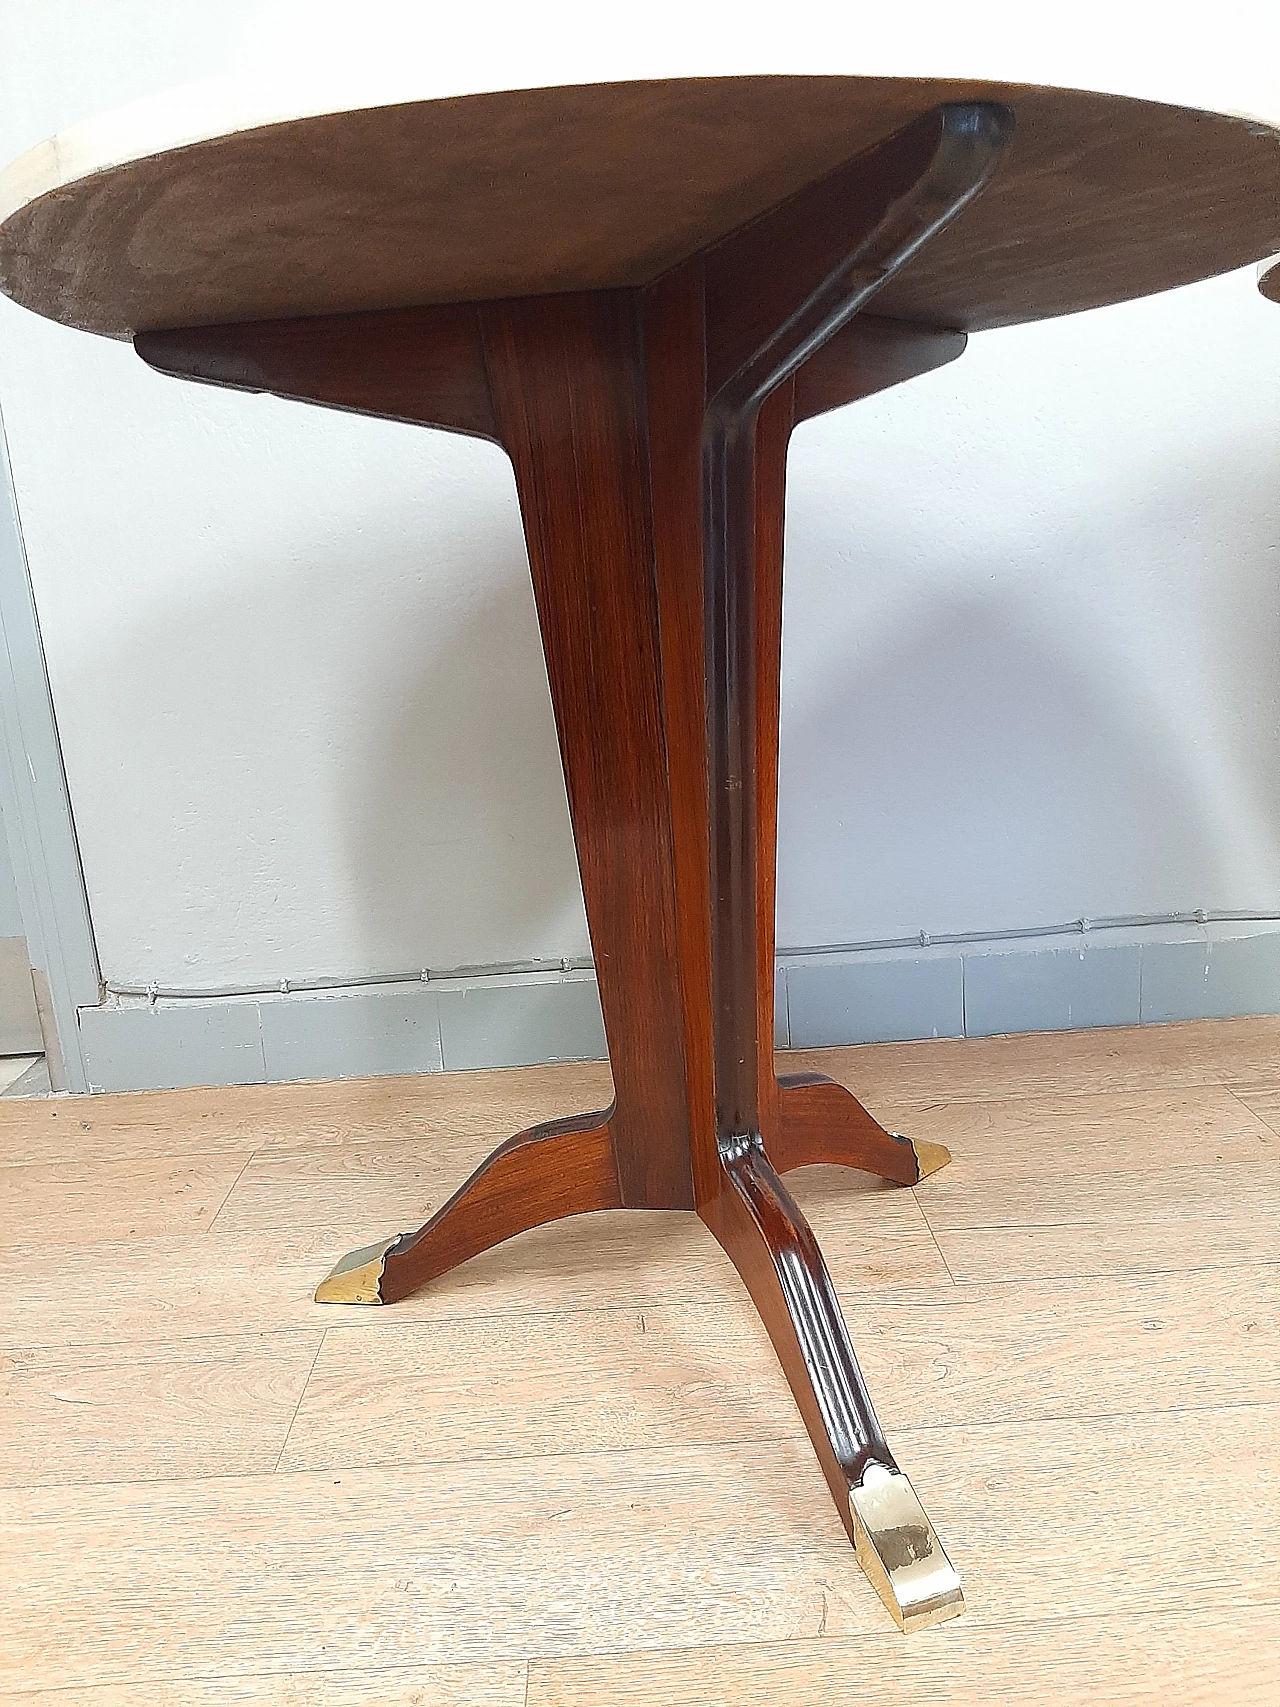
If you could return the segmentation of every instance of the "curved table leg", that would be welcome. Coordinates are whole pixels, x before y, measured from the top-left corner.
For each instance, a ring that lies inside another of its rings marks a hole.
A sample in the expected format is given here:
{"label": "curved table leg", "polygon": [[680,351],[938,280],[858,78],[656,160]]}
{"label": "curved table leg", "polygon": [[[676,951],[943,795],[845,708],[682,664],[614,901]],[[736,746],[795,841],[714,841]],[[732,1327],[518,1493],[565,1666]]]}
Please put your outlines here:
{"label": "curved table leg", "polygon": [[459,1264],[524,1230],[570,1215],[621,1206],[610,1129],[611,1110],[540,1124],[510,1139],[491,1154],[454,1196],[416,1232],[398,1235],[345,1255],[318,1287],[314,1299],[320,1303],[392,1304]]}
{"label": "curved table leg", "polygon": [[742,1277],[770,1336],[862,1568],[901,1629],[909,1631],[956,1616],[965,1609],[960,1581],[905,1475],[898,1468],[878,1422],[816,1238],[770,1162],[758,1138],[721,1146],[725,1185],[717,1202],[701,1212]]}
{"label": "curved table leg", "polygon": [[862,157],[851,169],[860,193],[849,196],[837,173],[725,239],[704,257],[707,396],[702,433],[704,610],[715,1144],[722,1176],[697,1207],[734,1262],[767,1327],[860,1562],[890,1612],[904,1631],[957,1615],[964,1607],[960,1581],[882,1436],[816,1240],[766,1155],[766,1138],[777,1142],[780,1165],[851,1156],[910,1184],[933,1159],[885,1133],[853,1099],[827,1083],[775,1084],[771,1055],[773,847],[775,822],[777,682],[786,434],[795,420],[797,374],[984,185],[1011,131],[1011,115],[986,103],[945,106]]}
{"label": "curved table leg", "polygon": [[823,1163],[854,1167],[906,1186],[914,1185],[952,1160],[946,1146],[889,1132],[878,1123],[846,1087],[825,1075],[803,1073],[778,1076],[779,1105],[776,1135],[770,1137],[771,1156],[779,1175],[806,1165]]}

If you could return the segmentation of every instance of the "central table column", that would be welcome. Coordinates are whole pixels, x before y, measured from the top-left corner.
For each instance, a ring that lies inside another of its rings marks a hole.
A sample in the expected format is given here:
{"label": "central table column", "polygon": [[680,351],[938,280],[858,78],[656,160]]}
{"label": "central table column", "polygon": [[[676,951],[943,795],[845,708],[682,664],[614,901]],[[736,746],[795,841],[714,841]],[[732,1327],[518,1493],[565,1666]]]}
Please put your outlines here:
{"label": "central table column", "polygon": [[[609,1128],[621,1205],[694,1208],[693,1170],[707,1154],[711,1066],[692,1015],[704,1009],[707,924],[700,590],[696,552],[700,351],[688,348],[700,325],[692,277],[668,316],[681,343],[660,366],[688,396],[649,402],[645,368],[645,303],[632,291],[549,297],[495,305],[483,312],[484,353],[498,434],[513,459],[616,1092]],[[693,539],[663,537],[691,520]],[[661,442],[672,426],[678,443]]]}

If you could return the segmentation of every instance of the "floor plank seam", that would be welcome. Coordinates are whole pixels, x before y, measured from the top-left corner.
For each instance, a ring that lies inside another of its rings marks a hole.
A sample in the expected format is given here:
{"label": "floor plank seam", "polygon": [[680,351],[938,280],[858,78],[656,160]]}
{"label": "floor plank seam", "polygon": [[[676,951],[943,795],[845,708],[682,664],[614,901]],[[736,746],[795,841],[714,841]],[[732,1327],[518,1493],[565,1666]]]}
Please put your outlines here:
{"label": "floor plank seam", "polygon": [[[212,1361],[215,1348],[226,1339],[278,1337],[314,1332],[341,1335],[394,1333],[407,1328],[439,1330],[478,1323],[515,1322],[584,1315],[603,1316],[633,1313],[633,1304],[564,1307],[550,1306],[519,1310],[505,1309],[439,1317],[421,1311],[399,1316],[383,1325],[320,1324],[310,1319],[254,1328],[236,1324],[195,1333],[165,1336],[162,1343],[178,1348],[209,1343]],[[1034,1274],[972,1278],[951,1276],[955,1292],[979,1293],[988,1288],[1004,1289],[1097,1279],[1121,1289],[1145,1280],[1197,1274],[1251,1273],[1278,1269],[1280,1257],[1205,1263],[1054,1274],[1038,1269]],[[137,1335],[114,1342],[97,1336],[76,1340],[8,1342],[0,1338],[0,1356],[16,1357],[27,1354],[62,1357],[81,1365],[77,1351],[93,1351],[102,1365],[129,1360],[130,1347],[156,1345],[156,1336]],[[844,1290],[857,1298],[849,1312],[871,1312],[881,1308],[894,1310],[929,1309],[946,1302],[952,1286],[887,1287],[870,1293],[852,1275],[843,1278]],[[738,1298],[691,1297],[647,1307],[664,1310],[733,1310],[747,1317],[746,1308]]]}
{"label": "floor plank seam", "polygon": [[[506,1321],[516,1322],[548,1316],[559,1318],[633,1316],[638,1312],[635,1302],[612,1304],[581,1304],[524,1311],[478,1309],[474,1314],[399,1318],[396,1326],[415,1326],[433,1331],[475,1323],[496,1326]],[[690,1310],[731,1313],[745,1322],[755,1321],[745,1290],[741,1296],[705,1296],[643,1303],[642,1308],[657,1314]],[[928,1308],[936,1303],[939,1292],[945,1297],[951,1289],[936,1282],[913,1288],[884,1287],[882,1297],[861,1292],[858,1297],[869,1300],[849,1307],[855,1311],[879,1306]],[[394,1332],[390,1321],[383,1328],[337,1322],[323,1331],[344,1336]],[[836,1276],[848,1291],[857,1291],[856,1275]],[[1268,1263],[1236,1265],[1241,1267],[1274,1266]],[[760,1343],[765,1344],[765,1331],[762,1327]]]}
{"label": "floor plank seam", "polygon": [[95,1489],[163,1488],[213,1482],[268,1482],[275,1476],[329,1477],[333,1470],[381,1472],[391,1471],[428,1473],[456,1469],[474,1469],[489,1464],[508,1464],[513,1461],[548,1464],[560,1459],[573,1460],[609,1458],[628,1453],[642,1452],[647,1456],[718,1447],[802,1443],[808,1440],[797,1412],[796,1433],[735,1436],[709,1442],[681,1441],[658,1445],[594,1446],[580,1451],[528,1452],[513,1453],[504,1449],[473,1457],[446,1459],[379,1460],[371,1462],[335,1462],[322,1465],[278,1469],[257,1471],[216,1471],[176,1476],[137,1477],[0,1483],[7,1491],[55,1491],[60,1488]]}
{"label": "floor plank seam", "polygon": [[[322,1325],[309,1319],[267,1327],[235,1325],[194,1334],[165,1336],[162,1343],[176,1347],[208,1341],[318,1332],[348,1336],[362,1333],[371,1335],[390,1334],[411,1327],[435,1330],[478,1323],[517,1322],[586,1315],[605,1316],[636,1313],[634,1304],[563,1307],[553,1306],[495,1312],[479,1309],[474,1314],[435,1316],[423,1312],[400,1316],[382,1326],[337,1323]],[[122,1340],[104,1340],[98,1336],[75,1340],[9,1342],[0,1338],[0,1355],[14,1356],[23,1353],[73,1354],[80,1348],[97,1350],[107,1354],[122,1353],[125,1362],[130,1346],[157,1344],[156,1337],[138,1334]],[[650,1310],[738,1310],[739,1299],[697,1296],[673,1302],[647,1303],[643,1307]],[[928,1306],[934,1301],[927,1288],[884,1288],[886,1304]],[[858,1294],[861,1299],[874,1299],[878,1296],[860,1288]],[[1236,1267],[1269,1267],[1274,1265],[1261,1261]],[[856,1276],[845,1279],[846,1288],[857,1288]],[[1016,1283],[1008,1280],[989,1283],[1007,1285]],[[982,1282],[964,1282],[965,1286],[987,1284]],[[746,1318],[745,1305],[740,1313]]]}
{"label": "floor plank seam", "polygon": [[[278,1681],[296,1676],[311,1678],[351,1677],[372,1679],[401,1673],[409,1668],[405,1662],[367,1666],[338,1662],[331,1665],[300,1665],[290,1662],[284,1667],[251,1672],[201,1671],[194,1672],[166,1671],[163,1676],[164,1683],[225,1685],[229,1678],[238,1684]],[[63,1681],[50,1684],[23,1685],[19,1690],[0,1685],[0,1702],[42,1694],[55,1695],[70,1692],[113,1691],[154,1688],[157,1682],[155,1674],[103,1679],[69,1685]],[[528,1661],[523,1659],[437,1659],[427,1662],[432,1671],[468,1673],[496,1666],[519,1667],[525,1671],[527,1696]]]}
{"label": "floor plank seam", "polygon": [[929,1219],[925,1208],[916,1189],[912,1188],[911,1195],[918,1211],[942,1262],[953,1287],[957,1285],[957,1281],[933,1227]]}
{"label": "floor plank seam", "polygon": [[[899,1633],[883,1630],[872,1606],[867,1607],[865,1627],[828,1636],[811,1632],[761,1641],[724,1640],[664,1647],[655,1642],[610,1648],[548,1650],[523,1656],[508,1655],[500,1650],[482,1659],[430,1661],[432,1668],[462,1672],[504,1665],[525,1668],[526,1704],[535,1667],[552,1668],[585,1662],[625,1660],[631,1664],[765,1650],[781,1654],[815,1645],[857,1651],[868,1646],[900,1654],[903,1638]],[[1141,1619],[1157,1624],[1174,1620],[1227,1625],[1231,1606],[1255,1609],[1280,1606],[1280,1596],[1246,1596],[1215,1603],[1179,1603],[1122,1607],[1126,1622]],[[340,1664],[330,1667],[290,1666],[261,1672],[163,1673],[165,1683],[277,1681],[294,1675],[322,1678],[347,1675],[376,1677],[405,1670],[405,1664],[371,1668]],[[993,1616],[981,1624],[981,1635],[997,1637],[1003,1633],[1061,1630],[1076,1625],[1097,1632],[1100,1623],[1097,1612],[1063,1612],[1038,1616]],[[72,1684],[0,1689],[0,1700],[71,1689],[85,1692],[155,1687],[155,1673],[126,1677],[100,1677]],[[972,1624],[956,1624],[956,1642],[967,1632],[978,1635]],[[1220,1605],[1223,1617],[1212,1617]],[[948,1638],[938,1638],[940,1650]]]}
{"label": "floor plank seam", "polygon": [[[639,1646],[534,1654],[527,1660],[532,1674],[533,1667],[571,1665],[584,1661],[627,1659],[634,1662],[646,1655],[673,1660],[722,1652],[769,1650],[785,1653],[789,1649],[816,1645],[851,1648],[869,1643],[900,1654],[904,1638],[900,1633],[882,1628],[868,1610],[866,1628],[834,1635],[801,1634],[762,1641],[718,1641],[669,1647]],[[1016,1631],[1050,1630],[1075,1624],[1097,1632],[1100,1620],[1096,1611],[1012,1617],[995,1616],[981,1624],[982,1634]],[[1172,1603],[1161,1606],[1123,1607],[1126,1620],[1142,1618],[1153,1620],[1206,1620],[1205,1605]],[[1263,1607],[1280,1605],[1279,1595],[1221,1601],[1224,1615],[1234,1606]],[[957,1621],[953,1629],[957,1642],[965,1631],[973,1632],[973,1624]],[[948,1639],[946,1635],[935,1638],[940,1650]]]}
{"label": "floor plank seam", "polygon": [[[85,1157],[70,1153],[48,1158],[29,1158],[25,1160],[0,1159],[0,1173],[36,1169],[74,1168],[86,1173],[100,1165],[108,1168],[137,1163],[140,1168],[149,1163],[186,1163],[227,1161],[245,1153],[239,1144],[216,1150],[198,1149],[187,1151],[140,1152],[128,1151],[118,1155],[94,1154]],[[251,1150],[245,1158],[245,1169],[260,1151]]]}
{"label": "floor plank seam", "polygon": [[1254,1108],[1247,1099],[1248,1095],[1261,1093],[1242,1093],[1229,1084],[1224,1087],[1232,1098],[1239,1103],[1249,1114],[1253,1118],[1261,1122],[1272,1133],[1280,1138],[1280,1128],[1269,1119],[1265,1114]]}
{"label": "floor plank seam", "polygon": [[944,1234],[956,1232],[981,1232],[1024,1233],[1071,1228],[1100,1229],[1137,1227],[1199,1227],[1207,1224],[1229,1228],[1238,1221],[1240,1210],[1251,1207],[1251,1196],[1247,1193],[1232,1212],[1213,1213],[1197,1208],[1184,1215],[1156,1218],[1144,1218],[1132,1214],[1114,1219],[1086,1219],[1000,1222],[996,1221],[950,1221],[942,1230]]}
{"label": "floor plank seam", "polygon": [[272,1474],[278,1473],[292,1432],[316,1369],[321,1352],[327,1339],[329,1330],[321,1330],[319,1342],[292,1414],[273,1467]]}
{"label": "floor plank seam", "polygon": [[[524,1462],[546,1465],[559,1460],[598,1460],[639,1452],[656,1457],[679,1452],[768,1445],[803,1447],[806,1437],[797,1412],[795,1432],[723,1436],[709,1441],[680,1441],[657,1445],[594,1446],[586,1449],[540,1453],[503,1450],[463,1458],[342,1461],[280,1469],[284,1445],[271,1471],[222,1471],[174,1476],[11,1482],[0,1484],[11,1492],[57,1491],[62,1488],[104,1490],[170,1488],[189,1484],[269,1482],[275,1475],[325,1478],[334,1472],[400,1472],[438,1475],[449,1470],[474,1470],[489,1464]],[[914,1437],[963,1431],[1131,1421],[1168,1416],[1200,1416],[1280,1409],[1280,1399],[1228,1399],[1200,1404],[1110,1411],[1026,1414],[931,1423],[894,1420],[894,1433]]]}
{"label": "floor plank seam", "polygon": [[[229,1339],[273,1338],[315,1332],[350,1337],[364,1333],[375,1338],[411,1328],[438,1331],[475,1324],[508,1321],[515,1323],[588,1315],[601,1317],[636,1313],[632,1306],[602,1306],[564,1310],[548,1309],[445,1317],[400,1317],[384,1326],[366,1328],[339,1324],[325,1326],[312,1322],[258,1328],[235,1326],[194,1335],[177,1335],[163,1339],[163,1345],[179,1348],[209,1341],[213,1347]],[[0,1339],[0,1356],[17,1357],[27,1354],[46,1356],[50,1362],[64,1358],[82,1368],[105,1367],[117,1362],[206,1361],[198,1357],[170,1360],[129,1356],[130,1348],[154,1345],[156,1341],[138,1334],[126,1340],[112,1341],[94,1337],[76,1341],[8,1342]],[[645,1303],[645,1311],[735,1309],[737,1301],[691,1298],[677,1305]],[[76,1355],[80,1351],[103,1354],[88,1364]],[[926,1295],[913,1301],[926,1309],[935,1301]],[[912,1299],[894,1299],[896,1306],[913,1303]],[[855,1308],[872,1308],[871,1302],[860,1302]],[[863,1301],[874,1296],[863,1291],[858,1294]],[[972,1288],[987,1283],[961,1283]],[[207,1361],[218,1361],[212,1350]],[[1013,1281],[991,1282],[1010,1286]]]}
{"label": "floor plank seam", "polygon": [[1257,1258],[1245,1261],[1191,1264],[1168,1268],[1144,1266],[1121,1270],[1071,1271],[1057,1275],[1038,1268],[1034,1274],[985,1277],[974,1279],[958,1278],[957,1290],[971,1289],[978,1290],[987,1287],[1016,1287],[1043,1283],[1091,1280],[1112,1281],[1132,1281],[1144,1278],[1170,1277],[1276,1268],[1280,1263],[1280,1259]]}
{"label": "floor plank seam", "polygon": [[958,1418],[954,1421],[934,1423],[898,1423],[897,1431],[913,1435],[939,1434],[963,1430],[1007,1428],[1017,1429],[1042,1425],[1113,1422],[1170,1416],[1189,1416],[1280,1409],[1280,1397],[1273,1399],[1225,1399],[1198,1405],[1133,1408],[1110,1411],[1030,1414],[982,1418]]}
{"label": "floor plank seam", "polygon": [[202,1231],[207,1234],[212,1231],[231,1198],[258,1152],[252,1149],[225,1195],[219,1206]]}
{"label": "floor plank seam", "polygon": [[1019,1103],[1050,1098],[1067,1100],[1100,1099],[1105,1097],[1168,1094],[1172,1091],[1198,1091],[1228,1089],[1227,1081],[1213,1078],[1187,1080],[1173,1085],[1142,1079],[1132,1083],[1110,1084],[1104,1087],[1081,1087],[1078,1082],[1069,1084],[1050,1081],[1032,1090],[1014,1088],[967,1093],[949,1090],[941,1097],[928,1093],[917,1097],[886,1092],[874,1097],[843,1080],[839,1080],[878,1121],[881,1111],[892,1117],[962,1105],[967,1108],[989,1103]]}
{"label": "floor plank seam", "polygon": [[[20,1344],[0,1343],[0,1356],[17,1358],[25,1354],[41,1355],[48,1358],[47,1367],[56,1368],[63,1358],[80,1369],[117,1366],[121,1363],[147,1362],[152,1364],[207,1361],[198,1357],[180,1358],[131,1358],[128,1354],[131,1347],[161,1344],[177,1348],[208,1343],[211,1348],[209,1362],[226,1361],[214,1354],[213,1349],[229,1339],[257,1340],[316,1334],[324,1335],[333,1330],[316,1322],[260,1328],[233,1326],[225,1330],[162,1338],[136,1336],[128,1340],[108,1341],[93,1339],[82,1342],[58,1342],[45,1346],[24,1342]],[[75,1355],[80,1349],[102,1354],[89,1361]]]}

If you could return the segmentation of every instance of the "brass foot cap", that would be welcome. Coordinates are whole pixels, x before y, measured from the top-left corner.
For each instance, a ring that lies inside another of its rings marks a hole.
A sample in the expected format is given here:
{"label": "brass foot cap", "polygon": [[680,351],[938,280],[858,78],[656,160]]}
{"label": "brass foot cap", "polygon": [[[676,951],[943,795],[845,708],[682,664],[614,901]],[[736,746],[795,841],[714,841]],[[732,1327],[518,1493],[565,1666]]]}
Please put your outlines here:
{"label": "brass foot cap", "polygon": [[900,1629],[907,1633],[957,1616],[965,1610],[961,1581],[943,1549],[907,1477],[880,1464],[868,1465],[861,1483],[850,1490],[856,1557]]}
{"label": "brass foot cap", "polygon": [[351,1252],[343,1257],[320,1284],[314,1295],[316,1303],[381,1304],[380,1288],[386,1252],[398,1242],[399,1235]]}
{"label": "brass foot cap", "polygon": [[917,1182],[935,1173],[948,1164],[952,1159],[950,1151],[943,1145],[929,1141],[909,1138],[902,1134],[895,1133],[890,1135],[909,1146],[915,1155],[917,1166]]}

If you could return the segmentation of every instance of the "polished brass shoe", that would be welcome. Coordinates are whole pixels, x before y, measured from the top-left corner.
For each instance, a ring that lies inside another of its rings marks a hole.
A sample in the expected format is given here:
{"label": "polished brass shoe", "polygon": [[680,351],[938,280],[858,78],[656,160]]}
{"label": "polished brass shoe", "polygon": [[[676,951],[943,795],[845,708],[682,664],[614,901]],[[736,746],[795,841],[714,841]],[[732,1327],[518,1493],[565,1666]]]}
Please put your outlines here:
{"label": "polished brass shoe", "polygon": [[915,1155],[917,1166],[917,1183],[947,1165],[952,1159],[950,1151],[943,1145],[930,1141],[913,1139],[901,1133],[890,1133],[892,1138],[909,1146]]}
{"label": "polished brass shoe", "polygon": [[374,1305],[383,1303],[380,1290],[386,1252],[399,1241],[400,1234],[371,1245],[355,1250],[343,1256],[317,1288],[314,1297],[316,1303],[338,1303]]}
{"label": "polished brass shoe", "polygon": [[906,1475],[873,1462],[866,1468],[861,1483],[850,1491],[856,1558],[900,1629],[907,1633],[957,1616],[965,1610],[961,1581],[941,1545]]}

